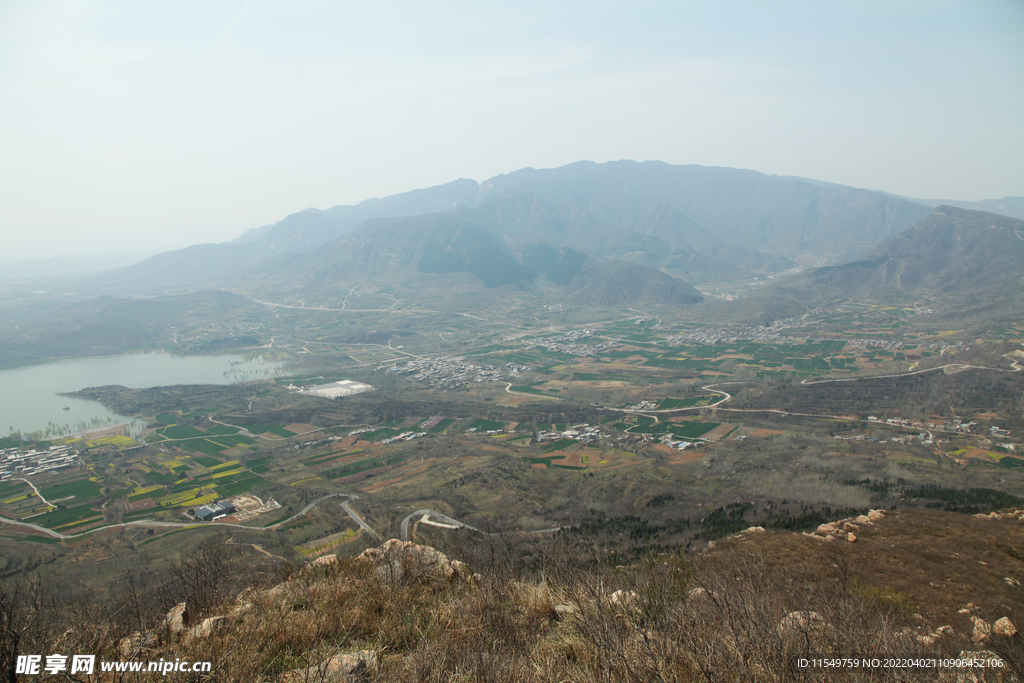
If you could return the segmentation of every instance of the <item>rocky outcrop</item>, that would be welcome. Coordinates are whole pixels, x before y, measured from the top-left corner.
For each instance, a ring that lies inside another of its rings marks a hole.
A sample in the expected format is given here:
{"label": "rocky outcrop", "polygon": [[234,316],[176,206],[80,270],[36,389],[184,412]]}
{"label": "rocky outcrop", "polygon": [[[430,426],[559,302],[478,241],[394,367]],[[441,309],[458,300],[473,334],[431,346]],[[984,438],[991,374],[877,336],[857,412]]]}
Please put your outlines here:
{"label": "rocky outcrop", "polygon": [[118,649],[121,656],[125,659],[133,659],[145,657],[152,653],[156,647],[160,646],[160,639],[157,634],[150,632],[143,633],[136,632],[131,635],[124,638],[119,641]]}
{"label": "rocky outcrop", "polygon": [[1002,617],[992,624],[992,633],[999,636],[1010,637],[1017,635],[1018,630],[1008,617]]}
{"label": "rocky outcrop", "polygon": [[188,633],[189,637],[196,639],[202,639],[211,637],[217,635],[222,635],[231,629],[231,621],[225,616],[213,616],[205,619],[194,627]]}
{"label": "rocky outcrop", "polygon": [[357,652],[336,654],[319,665],[307,668],[290,671],[284,674],[278,679],[280,683],[305,683],[309,681],[316,681],[320,683],[341,683],[352,680],[377,667],[377,653],[367,650]]}
{"label": "rocky outcrop", "polygon": [[562,619],[577,614],[578,610],[575,606],[562,604],[552,606],[556,617]]}
{"label": "rocky outcrop", "polygon": [[973,515],[975,518],[982,519],[992,519],[1001,520],[1003,519],[1024,521],[1024,509],[1012,509],[1005,512],[992,512],[987,514],[981,513]]}
{"label": "rocky outcrop", "polygon": [[327,554],[313,560],[310,564],[311,567],[321,567],[330,566],[338,562],[338,558],[336,554]]}
{"label": "rocky outcrop", "polygon": [[915,636],[915,640],[922,645],[933,645],[947,633],[952,633],[953,631],[952,627],[945,625],[925,634],[919,634]]}
{"label": "rocky outcrop", "polygon": [[[766,533],[766,529],[762,526],[753,526],[747,528],[735,535],[728,536],[728,539],[733,540],[737,539],[742,540],[746,540],[757,534],[761,534]],[[710,542],[708,546],[709,550],[713,546],[713,542]]]}
{"label": "rocky outcrop", "polygon": [[991,639],[992,631],[992,625],[977,616],[971,616],[971,620],[973,627],[971,638],[973,643],[980,644],[985,644]]}
{"label": "rocky outcrop", "polygon": [[636,592],[631,590],[625,591],[620,589],[613,592],[609,597],[609,601],[611,605],[616,612],[621,615],[638,609],[638,597]]}
{"label": "rocky outcrop", "polygon": [[183,633],[189,624],[189,616],[186,603],[182,602],[173,607],[167,614],[165,620],[165,626],[172,635]]}
{"label": "rocky outcrop", "polygon": [[452,560],[434,548],[392,538],[379,547],[365,550],[356,560],[372,563],[374,572],[384,581],[391,582],[431,579],[459,579],[472,580],[474,576],[462,561]]}
{"label": "rocky outcrop", "polygon": [[840,539],[844,539],[848,542],[857,542],[858,536],[853,532],[860,531],[863,526],[872,526],[878,521],[885,518],[885,510],[870,510],[868,514],[819,525],[814,533],[804,533],[803,535],[809,537],[830,542]]}

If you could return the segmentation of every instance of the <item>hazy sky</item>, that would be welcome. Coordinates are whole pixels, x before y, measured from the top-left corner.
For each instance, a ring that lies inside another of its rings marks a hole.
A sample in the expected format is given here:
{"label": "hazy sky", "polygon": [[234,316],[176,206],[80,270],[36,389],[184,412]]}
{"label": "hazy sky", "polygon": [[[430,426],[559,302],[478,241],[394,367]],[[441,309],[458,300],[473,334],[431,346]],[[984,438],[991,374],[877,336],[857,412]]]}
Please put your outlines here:
{"label": "hazy sky", "polygon": [[527,166],[553,167],[579,160],[647,159],[755,169],[767,173],[797,175],[918,197],[974,200],[1024,194],[1024,2],[979,0],[918,2],[594,2],[351,2],[174,0],[170,2],[0,1],[0,262],[51,254],[159,249],[226,240],[308,206],[331,207],[468,177],[479,180]]}

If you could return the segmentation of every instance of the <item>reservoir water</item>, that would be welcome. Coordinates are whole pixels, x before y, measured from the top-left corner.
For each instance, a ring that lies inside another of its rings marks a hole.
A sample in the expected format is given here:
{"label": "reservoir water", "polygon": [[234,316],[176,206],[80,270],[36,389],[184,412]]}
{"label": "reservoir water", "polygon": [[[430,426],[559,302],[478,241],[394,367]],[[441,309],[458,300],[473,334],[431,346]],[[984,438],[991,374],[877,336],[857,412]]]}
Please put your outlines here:
{"label": "reservoir water", "polygon": [[5,436],[12,430],[25,433],[50,431],[51,436],[61,429],[64,433],[98,429],[128,422],[133,433],[145,425],[140,421],[114,413],[95,401],[66,397],[58,394],[96,386],[117,385],[138,388],[184,384],[226,384],[268,378],[282,373],[281,364],[256,360],[246,360],[239,356],[178,356],[160,353],[145,353],[98,358],[70,359],[0,371],[0,435]]}

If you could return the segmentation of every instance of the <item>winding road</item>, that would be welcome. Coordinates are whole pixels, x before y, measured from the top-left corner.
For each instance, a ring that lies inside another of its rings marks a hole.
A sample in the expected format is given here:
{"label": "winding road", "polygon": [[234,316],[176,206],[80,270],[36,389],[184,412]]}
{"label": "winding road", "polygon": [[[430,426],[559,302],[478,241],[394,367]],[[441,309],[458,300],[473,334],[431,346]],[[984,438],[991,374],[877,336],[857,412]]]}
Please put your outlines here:
{"label": "winding road", "polygon": [[[405,541],[409,540],[408,528],[410,523],[416,516],[421,516],[420,521],[425,523],[448,528],[464,528],[487,536],[496,537],[502,536],[503,534],[486,532],[441,513],[431,509],[420,509],[405,517],[401,524],[401,540]],[[547,529],[516,532],[528,534],[545,534],[554,533],[560,530],[560,525]],[[436,519],[441,523],[435,523]]]}
{"label": "winding road", "polygon": [[408,541],[408,527],[411,520],[418,515],[425,517],[429,516],[438,519],[447,524],[459,528],[465,528],[482,533],[480,530],[431,509],[420,509],[405,517],[401,523],[401,540]]}
{"label": "winding road", "polygon": [[297,513],[286,519],[266,527],[252,526],[219,522],[186,523],[178,522],[167,522],[155,520],[141,520],[108,525],[75,534],[63,534],[47,528],[27,522],[19,521],[0,516],[0,523],[27,528],[60,540],[66,540],[84,537],[104,530],[132,526],[141,526],[167,528],[192,528],[223,527],[231,529],[243,529],[259,531],[275,531],[282,526],[303,516],[321,502],[328,499],[342,497],[347,499],[340,506],[357,524],[379,541],[380,537],[349,507],[348,500],[360,498],[354,494],[337,493],[321,497],[307,505]]}

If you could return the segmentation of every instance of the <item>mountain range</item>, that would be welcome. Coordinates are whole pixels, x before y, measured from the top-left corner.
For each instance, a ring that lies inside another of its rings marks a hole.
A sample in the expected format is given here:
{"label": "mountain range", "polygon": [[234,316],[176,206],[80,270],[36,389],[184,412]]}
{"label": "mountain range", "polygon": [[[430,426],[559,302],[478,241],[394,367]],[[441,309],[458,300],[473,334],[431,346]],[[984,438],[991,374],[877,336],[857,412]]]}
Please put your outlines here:
{"label": "mountain range", "polygon": [[[258,296],[338,295],[357,286],[414,293],[433,288],[495,292],[506,286],[518,291],[545,290],[572,304],[594,300],[600,293],[618,302],[689,304],[702,299],[692,285],[730,283],[791,274],[809,266],[858,262],[896,235],[911,229],[933,211],[927,205],[893,195],[798,178],[766,175],[755,171],[651,162],[618,161],[605,163],[580,162],[553,169],[523,169],[478,183],[465,179],[354,205],[297,212],[276,223],[251,230],[229,243],[196,245],[87,279],[87,289],[106,293],[151,294],[222,288]],[[790,296],[773,289],[776,304]],[[1013,209],[1015,197],[1002,202]]]}
{"label": "mountain range", "polygon": [[1020,307],[1024,297],[1024,221],[995,214],[942,205],[914,226],[885,240],[861,258],[839,265],[813,269],[769,286],[743,303],[746,308],[759,307],[770,318],[803,312],[812,307],[858,301],[892,303],[920,297],[928,307],[939,301],[944,309],[977,312]]}

